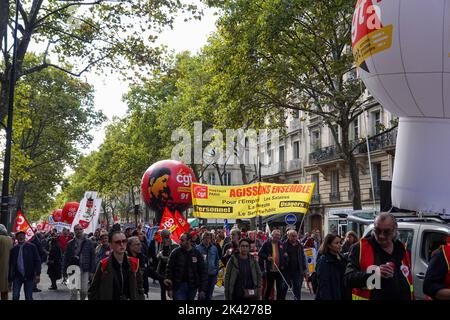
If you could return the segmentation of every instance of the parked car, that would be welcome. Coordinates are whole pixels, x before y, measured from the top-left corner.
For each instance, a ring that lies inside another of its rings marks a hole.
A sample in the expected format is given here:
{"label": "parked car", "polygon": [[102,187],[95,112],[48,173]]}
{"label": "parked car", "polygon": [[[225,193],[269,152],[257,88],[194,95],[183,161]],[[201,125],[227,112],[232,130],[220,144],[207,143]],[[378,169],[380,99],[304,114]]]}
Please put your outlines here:
{"label": "parked car", "polygon": [[[405,243],[411,257],[412,270],[413,274],[413,282],[416,299],[421,300],[426,298],[423,292],[423,282],[428,265],[433,251],[437,249],[441,245],[446,243],[447,239],[450,235],[450,222],[438,217],[430,217],[402,216],[397,216],[399,234],[401,242]],[[364,236],[365,236],[374,229],[373,222],[365,229]]]}

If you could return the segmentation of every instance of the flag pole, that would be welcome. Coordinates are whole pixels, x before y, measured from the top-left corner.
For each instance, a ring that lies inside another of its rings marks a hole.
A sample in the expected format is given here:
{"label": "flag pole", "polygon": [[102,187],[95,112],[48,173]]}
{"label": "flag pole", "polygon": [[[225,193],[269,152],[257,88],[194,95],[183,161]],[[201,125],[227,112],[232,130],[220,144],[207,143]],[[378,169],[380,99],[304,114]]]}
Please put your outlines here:
{"label": "flag pole", "polygon": [[273,260],[273,264],[276,268],[278,272],[281,276],[284,282],[287,286],[288,287],[288,291],[292,291],[291,292],[294,296],[295,298],[299,298],[295,296],[295,294],[292,289],[289,285],[287,281],[282,273],[275,262]]}

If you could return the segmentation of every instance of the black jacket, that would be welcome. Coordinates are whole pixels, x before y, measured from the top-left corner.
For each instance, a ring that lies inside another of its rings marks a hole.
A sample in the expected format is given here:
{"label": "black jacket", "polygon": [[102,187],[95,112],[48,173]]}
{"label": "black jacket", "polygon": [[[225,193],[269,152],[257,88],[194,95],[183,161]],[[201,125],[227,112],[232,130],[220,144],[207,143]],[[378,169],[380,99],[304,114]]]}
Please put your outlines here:
{"label": "black jacket", "polygon": [[204,262],[202,254],[194,248],[188,251],[181,247],[177,248],[170,254],[166,270],[166,278],[172,280],[172,289],[176,291],[178,287],[183,281],[183,275],[187,272],[187,282],[190,288],[197,288],[201,291],[207,292],[207,283],[208,277],[205,263]]}
{"label": "black jacket", "polygon": [[[296,258],[297,260],[298,270],[295,270],[301,274],[305,271],[307,267],[306,264],[306,260],[304,252],[304,248],[299,240],[298,243],[300,247],[298,251],[298,254]],[[292,245],[290,242],[289,244],[289,240],[286,240],[283,244],[284,251],[288,254],[290,247],[291,249]],[[285,261],[286,267],[288,267],[291,259],[293,258],[289,256],[287,256]]]}
{"label": "black jacket", "polygon": [[439,290],[447,288],[444,282],[448,272],[447,262],[443,253],[442,249],[437,249],[434,253],[430,261],[425,277],[423,285],[423,292],[431,298],[436,299],[436,295]]}
{"label": "black jacket", "polygon": [[62,251],[60,247],[57,238],[56,240],[52,240],[50,243],[49,252],[47,263],[48,267],[47,272],[50,278],[59,279],[62,277]]}
{"label": "black jacket", "polygon": [[[271,262],[267,260],[269,256],[273,257],[272,246],[272,241],[268,239],[263,245],[258,254],[260,267],[263,272],[272,272],[272,270],[273,262]],[[278,243],[279,249],[279,264],[278,266],[279,270],[283,272],[285,269],[286,263],[286,259],[284,255],[285,251],[284,250],[283,244],[284,243],[280,242]],[[275,267],[275,272],[277,272],[276,269]]]}
{"label": "black jacket", "polygon": [[336,256],[329,254],[322,255],[318,260],[316,268],[318,285],[318,288],[316,296],[316,300],[351,300],[351,293],[346,289],[344,276],[346,268],[346,261],[344,257],[340,255],[341,260],[338,260]]}
{"label": "black jacket", "polygon": [[[37,249],[35,245],[26,241],[23,245],[23,258],[25,273],[25,280],[33,280],[37,276],[41,274],[41,260]],[[18,273],[17,266],[18,258],[20,247],[21,246],[17,245],[12,248],[10,252],[9,269],[9,273],[8,277],[9,281],[11,283],[16,276],[22,277]]]}
{"label": "black jacket", "polygon": [[[395,265],[394,271],[394,277],[390,279],[381,279],[381,289],[377,289],[371,290],[371,300],[409,300],[412,298],[407,280],[400,270],[401,262],[405,255],[405,249],[402,243],[398,239],[394,243],[394,250],[392,256],[383,250],[373,236],[366,237],[367,238],[374,251],[374,265],[378,266],[392,261]],[[367,285],[367,280],[372,275],[361,271],[359,262],[360,256],[360,242],[351,247],[345,274],[346,283],[349,288],[365,288]]]}

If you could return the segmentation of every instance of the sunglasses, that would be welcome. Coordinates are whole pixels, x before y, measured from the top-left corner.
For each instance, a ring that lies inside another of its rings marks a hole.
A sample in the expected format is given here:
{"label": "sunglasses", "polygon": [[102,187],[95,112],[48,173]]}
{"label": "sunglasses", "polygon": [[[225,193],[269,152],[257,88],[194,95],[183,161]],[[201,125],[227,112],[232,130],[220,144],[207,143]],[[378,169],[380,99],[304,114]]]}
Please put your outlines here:
{"label": "sunglasses", "polygon": [[394,230],[392,229],[384,229],[374,228],[374,231],[376,235],[379,235],[384,234],[385,236],[389,236],[393,234],[394,232]]}
{"label": "sunglasses", "polygon": [[119,240],[112,242],[115,243],[116,245],[127,244],[128,242],[128,240],[126,239],[122,239],[124,240]]}

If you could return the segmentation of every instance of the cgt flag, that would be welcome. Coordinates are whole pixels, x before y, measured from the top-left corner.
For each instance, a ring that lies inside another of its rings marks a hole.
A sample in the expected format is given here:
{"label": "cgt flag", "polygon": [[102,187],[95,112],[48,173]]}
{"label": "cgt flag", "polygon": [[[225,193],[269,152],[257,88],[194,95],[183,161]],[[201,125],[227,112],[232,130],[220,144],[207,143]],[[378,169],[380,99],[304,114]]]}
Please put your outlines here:
{"label": "cgt flag", "polygon": [[181,227],[184,233],[185,232],[189,232],[190,228],[190,224],[188,222],[178,210],[176,210],[174,216],[177,222]]}
{"label": "cgt flag", "polygon": [[15,220],[14,229],[15,233],[21,231],[25,232],[26,236],[26,241],[30,240],[35,234],[34,233],[31,226],[28,222],[23,214],[20,210],[18,210],[16,216]]}
{"label": "cgt flag", "polygon": [[158,232],[158,234],[156,237],[157,241],[161,242],[162,240],[160,236],[160,231],[164,229],[169,230],[171,234],[171,239],[178,243],[180,242],[180,237],[183,232],[183,230],[182,226],[178,223],[173,215],[167,207],[166,207],[163,214]]}

